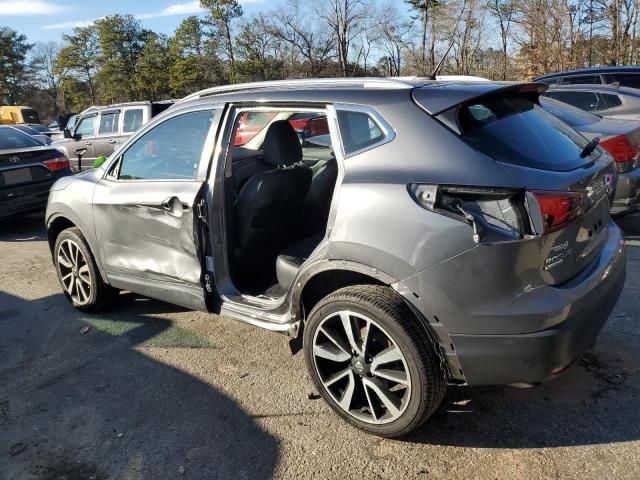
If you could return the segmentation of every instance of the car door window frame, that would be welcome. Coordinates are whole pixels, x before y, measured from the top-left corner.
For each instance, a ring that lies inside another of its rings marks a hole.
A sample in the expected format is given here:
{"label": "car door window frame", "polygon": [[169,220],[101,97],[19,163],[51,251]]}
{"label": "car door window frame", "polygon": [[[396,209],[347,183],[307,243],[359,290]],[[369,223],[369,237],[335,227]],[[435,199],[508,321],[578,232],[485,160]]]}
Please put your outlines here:
{"label": "car door window frame", "polygon": [[[85,120],[93,117],[99,120],[98,118],[99,116],[97,112],[96,113],[92,113],[85,116],[81,117],[74,127],[74,136],[78,135],[78,128]],[[96,121],[94,125],[93,134],[82,134],[82,137],[77,140],[83,139],[87,137],[91,137],[92,138],[96,136],[96,132],[98,128],[99,122],[100,121]]]}
{"label": "car door window frame", "polygon": [[[201,183],[206,180],[214,153],[214,148],[223,107],[220,103],[213,105],[205,105],[195,108],[184,108],[173,111],[166,116],[162,116],[151,122],[146,124],[139,130],[123,145],[113,154],[112,159],[105,167],[105,172],[102,179],[112,182],[121,183],[168,182],[197,182]],[[179,116],[197,112],[201,111],[213,111],[214,113],[212,122],[203,146],[195,178],[183,179],[173,179],[169,178],[155,179],[122,179],[118,178],[122,157],[142,136],[164,123]],[[113,175],[114,170],[118,175]]]}
{"label": "car door window frame", "polygon": [[[376,109],[370,106],[355,104],[337,103],[332,105],[335,110],[336,120],[336,126],[337,130],[340,135],[340,147],[343,158],[349,158],[363,153],[372,149],[393,141],[396,135],[396,131]],[[337,116],[337,111],[345,111],[365,114],[370,117],[382,132],[383,136],[379,140],[354,151],[347,153],[344,148],[344,144],[342,140],[342,134]]]}
{"label": "car door window frame", "polygon": [[[120,109],[116,109],[112,110],[107,110],[100,112],[98,122],[97,131],[95,135],[97,137],[105,137],[110,136],[119,135],[121,122],[122,122],[122,113]],[[116,131],[106,133],[100,133],[100,127],[102,120],[103,115],[110,115],[112,114],[116,114],[120,117],[118,117],[117,127]]]}

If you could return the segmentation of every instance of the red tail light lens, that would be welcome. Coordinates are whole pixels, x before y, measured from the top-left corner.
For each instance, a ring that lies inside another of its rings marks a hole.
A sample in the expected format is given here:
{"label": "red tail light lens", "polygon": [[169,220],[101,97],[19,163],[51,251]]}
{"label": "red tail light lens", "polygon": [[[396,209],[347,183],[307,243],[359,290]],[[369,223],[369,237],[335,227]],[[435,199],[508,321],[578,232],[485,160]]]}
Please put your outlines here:
{"label": "red tail light lens", "polygon": [[539,206],[542,219],[543,229],[543,235],[560,229],[573,220],[583,214],[584,210],[584,198],[583,194],[574,192],[562,192],[532,191],[531,193],[537,201]]}
{"label": "red tail light lens", "polygon": [[600,142],[599,145],[612,155],[618,166],[618,171],[627,171],[631,169],[636,161],[640,160],[640,146],[632,145],[629,141],[627,135],[621,134]]}
{"label": "red tail light lens", "polygon": [[51,171],[57,171],[65,169],[70,168],[70,162],[65,156],[59,157],[43,161],[44,166]]}

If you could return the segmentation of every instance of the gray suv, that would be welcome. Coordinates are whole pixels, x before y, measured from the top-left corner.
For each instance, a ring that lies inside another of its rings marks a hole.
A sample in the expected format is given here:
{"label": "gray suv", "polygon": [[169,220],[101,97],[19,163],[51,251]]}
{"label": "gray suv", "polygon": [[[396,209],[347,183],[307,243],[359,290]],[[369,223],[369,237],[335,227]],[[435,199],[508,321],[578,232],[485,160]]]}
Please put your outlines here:
{"label": "gray suv", "polygon": [[208,89],[186,97],[135,134],[100,167],[57,182],[51,190],[46,216],[49,243],[62,290],[75,307],[87,312],[111,305],[121,289],[195,309],[215,313],[289,336],[292,352],[303,349],[311,378],[320,394],[340,416],[363,430],[388,438],[404,435],[421,425],[439,406],[447,385],[532,384],[555,377],[592,345],[622,291],[625,277],[624,239],[609,215],[609,199],[614,195],[616,175],[611,156],[538,106],[542,85],[446,82],[386,79],[346,79],[256,83]]}
{"label": "gray suv", "polygon": [[55,141],[54,146],[64,153],[70,160],[73,169],[79,171],[91,167],[96,159],[101,156],[108,157],[113,151],[142,126],[150,121],[152,117],[172,106],[173,101],[150,102],[135,102],[96,107],[91,107],[80,114],[73,125],[64,130],[64,138]]}

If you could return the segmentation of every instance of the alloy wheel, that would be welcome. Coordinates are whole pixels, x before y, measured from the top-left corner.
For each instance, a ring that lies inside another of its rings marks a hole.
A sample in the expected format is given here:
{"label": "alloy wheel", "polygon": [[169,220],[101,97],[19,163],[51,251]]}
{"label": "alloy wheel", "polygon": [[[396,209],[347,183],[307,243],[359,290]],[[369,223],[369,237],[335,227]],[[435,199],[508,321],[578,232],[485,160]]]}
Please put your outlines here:
{"label": "alloy wheel", "polygon": [[90,270],[85,257],[77,242],[66,239],[60,243],[57,254],[57,263],[63,287],[67,293],[76,304],[81,305],[88,303],[91,297],[92,289],[92,280]]}
{"label": "alloy wheel", "polygon": [[313,340],[313,358],[316,370],[324,388],[339,407],[357,419],[371,424],[382,424],[392,422],[401,416],[408,405],[411,393],[411,380],[405,357],[397,344],[383,327],[370,318],[351,311],[339,311],[324,318],[316,330]]}

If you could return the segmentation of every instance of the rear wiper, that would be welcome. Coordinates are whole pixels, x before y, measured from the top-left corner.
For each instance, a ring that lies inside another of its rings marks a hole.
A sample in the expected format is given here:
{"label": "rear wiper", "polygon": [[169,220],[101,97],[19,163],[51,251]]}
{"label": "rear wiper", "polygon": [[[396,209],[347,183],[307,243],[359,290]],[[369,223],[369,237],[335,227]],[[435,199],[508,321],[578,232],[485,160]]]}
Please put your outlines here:
{"label": "rear wiper", "polygon": [[583,158],[587,157],[589,155],[595,150],[598,145],[600,140],[599,137],[596,137],[593,139],[585,146],[580,154],[580,157]]}

